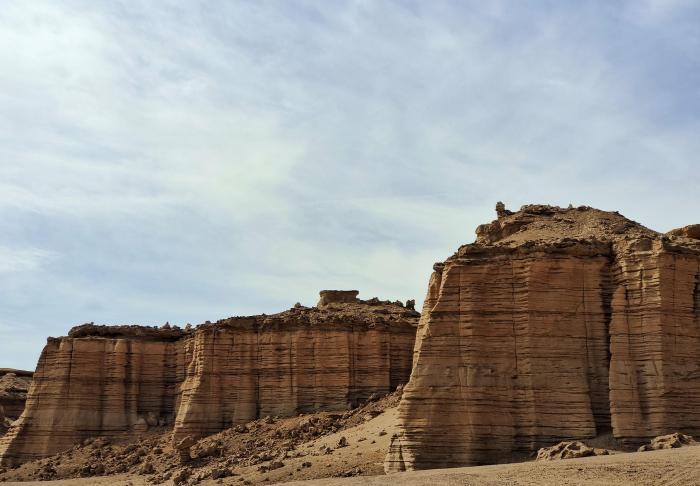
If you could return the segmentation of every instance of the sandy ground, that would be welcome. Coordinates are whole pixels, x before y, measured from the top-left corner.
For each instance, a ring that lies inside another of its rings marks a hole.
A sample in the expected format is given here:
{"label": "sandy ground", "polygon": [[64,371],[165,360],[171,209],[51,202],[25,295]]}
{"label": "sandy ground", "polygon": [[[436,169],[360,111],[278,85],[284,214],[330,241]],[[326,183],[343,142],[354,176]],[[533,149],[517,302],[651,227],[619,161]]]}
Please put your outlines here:
{"label": "sandy ground", "polygon": [[576,485],[599,486],[629,485],[644,486],[700,486],[700,446],[677,449],[638,453],[632,453],[548,462],[535,462],[401,473],[383,477],[337,478],[285,483],[285,486],[342,486],[399,484],[403,486],[434,485],[457,486],[485,485],[494,486],[543,486]]}
{"label": "sandy ground", "polygon": [[[202,485],[284,484],[288,486],[342,486],[399,484],[403,486],[426,485],[549,486],[570,485],[584,485],[603,486],[626,485],[642,486],[651,485],[700,486],[700,446],[641,453],[628,453],[551,462],[533,462],[401,473],[388,476],[383,475],[383,461],[395,428],[397,408],[388,408],[381,414],[356,426],[303,443],[296,449],[306,451],[303,456],[284,458],[284,466],[270,471],[259,471],[259,465],[235,468],[236,475],[225,479],[200,481]],[[86,486],[90,485],[145,486],[149,484],[147,477],[132,474],[38,482],[6,482],[1,484],[56,486]],[[348,444],[345,448],[337,446],[343,436]],[[351,477],[336,477],[348,473],[363,476]],[[333,450],[329,453],[325,453],[327,447]],[[163,484],[173,485],[171,480]]]}
{"label": "sandy ground", "polygon": [[[700,446],[678,449],[639,453],[621,454],[552,462],[535,462],[401,473],[388,476],[341,478],[286,482],[284,486],[342,486],[399,484],[405,486],[431,485],[460,486],[555,486],[576,485],[599,486],[631,485],[640,486],[700,486]],[[142,477],[113,476],[109,477],[45,482],[3,483],[30,486],[79,486],[96,485],[143,486],[147,484]],[[229,477],[224,483],[206,482],[201,484],[242,484]]]}

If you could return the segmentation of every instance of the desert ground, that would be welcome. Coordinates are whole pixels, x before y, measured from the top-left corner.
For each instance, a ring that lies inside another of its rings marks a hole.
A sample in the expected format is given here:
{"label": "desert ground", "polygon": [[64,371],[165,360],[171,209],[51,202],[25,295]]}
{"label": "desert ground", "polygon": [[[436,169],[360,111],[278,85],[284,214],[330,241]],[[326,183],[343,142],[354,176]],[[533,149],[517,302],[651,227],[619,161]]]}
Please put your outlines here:
{"label": "desert ground", "polygon": [[[399,484],[403,486],[441,485],[448,486],[550,486],[573,485],[608,486],[618,485],[655,486],[694,486],[700,484],[700,446],[678,449],[620,454],[550,462],[534,462],[400,473],[391,475],[366,476],[350,478],[335,478],[279,483],[289,486],[343,486]],[[33,485],[60,486],[112,485],[123,486],[143,486],[149,484],[144,477],[122,476],[43,482],[5,483],[27,486]],[[242,484],[237,478],[228,478],[223,480],[202,482],[206,485],[223,484],[227,485]]]}
{"label": "desert ground", "polygon": [[[395,394],[354,411],[344,422],[336,423],[337,431],[332,432],[332,427],[326,428],[320,437],[297,444],[280,462],[282,466],[269,470],[265,466],[275,461],[254,461],[249,465],[232,468],[232,476],[218,479],[207,477],[213,469],[222,466],[218,461],[195,461],[191,466],[192,476],[182,484],[220,485],[283,484],[290,486],[342,486],[400,484],[404,486],[433,485],[545,486],[574,485],[608,486],[613,485],[700,485],[700,445],[667,450],[629,453],[619,452],[610,455],[554,461],[530,461],[518,463],[410,472],[384,475],[383,462],[397,421],[397,398]],[[87,446],[9,471],[2,477],[3,484],[13,485],[82,486],[95,485],[143,486],[157,484],[173,484],[171,477],[163,474],[162,470],[176,472],[181,469],[174,463],[168,468],[170,456],[165,450],[161,465],[155,464],[162,474],[141,475],[131,471],[125,474],[46,481],[35,481],[30,478],[40,475],[48,462],[60,471],[70,468],[80,468],[93,460],[94,448]],[[296,427],[318,414],[280,420],[260,430],[260,437],[265,437],[266,431]],[[228,451],[236,450],[238,442],[224,432],[214,439],[224,444]],[[115,446],[102,454],[105,462],[118,459],[126,446]]]}

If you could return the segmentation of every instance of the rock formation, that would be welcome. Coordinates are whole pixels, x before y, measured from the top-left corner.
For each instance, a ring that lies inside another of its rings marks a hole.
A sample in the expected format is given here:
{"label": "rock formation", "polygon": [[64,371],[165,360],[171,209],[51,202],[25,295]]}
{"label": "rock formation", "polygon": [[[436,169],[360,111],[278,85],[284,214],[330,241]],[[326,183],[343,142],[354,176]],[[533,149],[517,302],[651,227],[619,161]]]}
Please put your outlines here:
{"label": "rock formation", "polygon": [[691,446],[696,446],[698,443],[694,438],[688,435],[676,432],[676,433],[666,435],[657,437],[651,440],[649,444],[646,444],[639,447],[638,452],[643,452],[648,451],[670,449]]}
{"label": "rock formation", "polygon": [[599,449],[590,447],[579,441],[563,441],[553,446],[539,449],[536,459],[538,461],[546,461],[571,459],[601,455],[608,455],[611,453],[606,449]]}
{"label": "rock formation", "polygon": [[560,441],[587,439],[611,430],[614,437],[630,447],[662,434],[680,430],[693,434],[700,432],[700,242],[687,230],[661,235],[619,215],[586,207],[570,208],[530,205],[513,214],[499,204],[498,219],[477,229],[477,242],[463,246],[444,263],[435,264],[418,330],[412,374],[399,408],[401,433],[394,439],[385,464],[387,472],[502,462]]}
{"label": "rock formation", "polygon": [[9,464],[46,456],[65,449],[87,438],[100,435],[115,436],[143,431],[148,422],[157,425],[158,421],[172,421],[178,384],[184,377],[184,357],[180,351],[179,339],[183,333],[135,326],[117,326],[113,327],[84,325],[71,330],[68,337],[49,339],[40,357],[23,415],[0,441],[1,464]]}
{"label": "rock formation", "polygon": [[5,427],[5,422],[11,422],[19,417],[24,409],[28,390],[32,380],[33,372],[13,369],[0,368],[0,433]]}
{"label": "rock formation", "polygon": [[262,416],[285,416],[321,410],[345,410],[353,407],[374,393],[386,393],[408,381],[418,313],[399,305],[374,300],[358,302],[354,293],[322,292],[318,308],[295,307],[277,315],[233,318],[200,327],[184,342],[188,365],[174,433],[176,441],[188,435],[199,437],[213,433],[233,424],[246,422]]}
{"label": "rock formation", "polygon": [[409,379],[418,313],[399,304],[375,299],[363,301],[356,298],[357,292],[323,291],[318,307],[309,308],[298,305],[287,311],[270,316],[234,317],[184,330],[168,325],[161,327],[83,325],[72,329],[67,337],[49,339],[41,356],[23,415],[0,441],[0,465],[13,465],[64,450],[90,437],[126,438],[135,437],[155,426],[174,426],[173,440],[176,444],[265,416],[288,416],[307,411],[348,409],[375,393],[388,393]]}

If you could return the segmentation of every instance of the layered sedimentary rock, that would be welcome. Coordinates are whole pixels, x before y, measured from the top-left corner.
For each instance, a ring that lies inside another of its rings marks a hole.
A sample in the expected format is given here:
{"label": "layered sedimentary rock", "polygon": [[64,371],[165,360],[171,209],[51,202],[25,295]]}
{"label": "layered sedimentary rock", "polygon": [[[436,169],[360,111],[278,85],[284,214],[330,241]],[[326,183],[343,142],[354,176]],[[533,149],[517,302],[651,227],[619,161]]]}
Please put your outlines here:
{"label": "layered sedimentary rock", "polygon": [[401,433],[393,441],[385,466],[388,472],[502,462],[563,440],[587,439],[607,431],[631,446],[678,429],[695,435],[700,428],[700,242],[689,237],[689,232],[661,235],[619,215],[585,207],[565,209],[532,204],[513,214],[500,204],[497,221],[478,227],[476,243],[464,246],[444,262],[435,265],[418,330],[413,371],[399,408]]}
{"label": "layered sedimentary rock", "polygon": [[300,305],[279,314],[231,318],[193,328],[85,325],[72,329],[67,337],[49,339],[40,359],[24,412],[0,441],[0,465],[13,465],[64,450],[89,437],[127,438],[136,436],[155,426],[174,426],[174,440],[201,436],[219,431],[228,426],[268,415],[293,415],[301,412],[321,410],[342,410],[355,405],[373,393],[387,393],[408,380],[417,322],[419,314],[402,304],[376,300],[362,301],[356,298],[357,292],[323,292],[319,307],[306,308]]}
{"label": "layered sedimentary rock", "polygon": [[20,416],[24,408],[28,390],[32,380],[33,372],[13,369],[0,368],[0,429],[3,424],[3,419],[14,420]]}
{"label": "layered sedimentary rock", "polygon": [[318,307],[309,308],[298,306],[277,315],[234,318],[199,327],[186,342],[186,353],[190,356],[174,431],[174,442],[187,436],[200,437],[237,423],[241,423],[265,416],[285,416],[322,410],[347,410],[376,393],[388,393],[409,379],[418,313],[399,304],[357,300],[355,293],[322,293]]}
{"label": "layered sedimentary rock", "polygon": [[49,338],[41,355],[23,414],[0,441],[0,463],[7,465],[42,457],[66,449],[87,438],[100,435],[112,437],[143,431],[151,424],[172,421],[179,382],[184,378],[184,363],[179,342],[183,331],[125,326],[108,327],[87,325],[74,328],[66,338]]}

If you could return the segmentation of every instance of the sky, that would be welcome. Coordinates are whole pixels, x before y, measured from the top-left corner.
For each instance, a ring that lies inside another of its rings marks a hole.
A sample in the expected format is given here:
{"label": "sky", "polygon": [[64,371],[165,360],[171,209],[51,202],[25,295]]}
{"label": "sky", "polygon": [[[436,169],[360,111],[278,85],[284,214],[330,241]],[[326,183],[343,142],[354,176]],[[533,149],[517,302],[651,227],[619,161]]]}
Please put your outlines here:
{"label": "sky", "polygon": [[700,221],[700,3],[693,1],[319,1],[148,1],[0,0],[0,366],[33,369],[47,336],[59,336],[80,323],[194,324],[235,315],[278,312],[298,302],[313,306],[321,289],[358,289],[362,298],[423,300],[432,266],[473,240],[476,225],[494,220],[496,200],[514,210],[527,203],[588,205],[619,212],[660,232]]}

